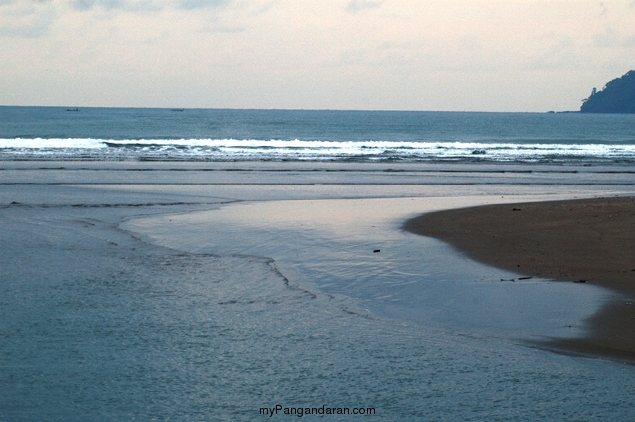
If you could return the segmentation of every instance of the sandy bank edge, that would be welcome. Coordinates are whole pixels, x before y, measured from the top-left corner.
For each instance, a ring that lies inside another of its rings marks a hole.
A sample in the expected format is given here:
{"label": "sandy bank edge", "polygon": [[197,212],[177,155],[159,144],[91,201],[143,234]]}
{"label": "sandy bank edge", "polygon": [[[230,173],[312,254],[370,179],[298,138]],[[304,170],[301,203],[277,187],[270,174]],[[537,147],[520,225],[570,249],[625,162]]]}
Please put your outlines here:
{"label": "sandy bank edge", "polygon": [[587,321],[588,336],[577,339],[556,339],[538,344],[542,347],[564,350],[578,354],[610,357],[635,362],[635,197],[619,197],[478,206],[427,213],[404,222],[403,229],[413,233],[433,237],[446,242],[469,257],[486,264],[522,274],[565,281],[585,282],[607,288],[619,293],[622,297],[605,304],[601,310]]}

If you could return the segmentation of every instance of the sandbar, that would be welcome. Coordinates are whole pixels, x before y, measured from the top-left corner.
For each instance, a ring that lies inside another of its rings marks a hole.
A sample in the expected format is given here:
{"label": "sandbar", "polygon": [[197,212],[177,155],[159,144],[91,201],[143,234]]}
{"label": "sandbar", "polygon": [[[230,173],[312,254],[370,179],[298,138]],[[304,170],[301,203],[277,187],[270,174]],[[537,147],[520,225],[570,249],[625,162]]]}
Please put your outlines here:
{"label": "sandbar", "polygon": [[617,294],[603,306],[601,310],[587,321],[588,333],[584,338],[554,339],[540,343],[545,347],[586,355],[602,356],[635,362],[635,197],[614,197],[573,200],[490,205],[447,210],[425,214],[409,220],[403,225],[405,230],[445,241],[472,259],[523,275],[579,283],[588,283],[610,289]]}

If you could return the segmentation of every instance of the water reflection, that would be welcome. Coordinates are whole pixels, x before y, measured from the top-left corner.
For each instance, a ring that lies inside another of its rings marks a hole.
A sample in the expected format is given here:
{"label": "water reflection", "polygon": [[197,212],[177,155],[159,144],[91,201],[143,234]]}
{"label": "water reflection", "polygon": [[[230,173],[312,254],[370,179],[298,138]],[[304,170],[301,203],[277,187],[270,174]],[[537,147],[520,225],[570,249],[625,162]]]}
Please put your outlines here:
{"label": "water reflection", "polygon": [[606,291],[594,286],[535,279],[520,280],[519,275],[479,264],[464,257],[442,242],[404,232],[399,226],[409,216],[436,209],[482,203],[483,197],[475,197],[276,201],[234,204],[216,210],[169,217],[157,217],[132,222],[130,228],[148,233],[162,244],[191,252],[269,257],[275,260],[277,267],[291,282],[327,293],[347,296],[356,299],[358,308],[377,314],[405,320],[433,328],[472,335],[514,338],[570,337],[584,335],[584,319],[595,313],[610,294]]}

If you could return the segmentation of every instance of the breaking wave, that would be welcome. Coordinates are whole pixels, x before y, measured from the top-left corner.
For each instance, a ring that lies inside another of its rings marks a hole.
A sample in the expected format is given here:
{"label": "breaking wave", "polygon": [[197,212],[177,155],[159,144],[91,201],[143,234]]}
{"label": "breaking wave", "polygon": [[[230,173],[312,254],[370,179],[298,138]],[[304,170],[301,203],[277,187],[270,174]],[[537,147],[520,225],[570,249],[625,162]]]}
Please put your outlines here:
{"label": "breaking wave", "polygon": [[9,160],[32,159],[93,160],[222,161],[401,161],[409,162],[428,161],[445,161],[536,162],[603,162],[608,161],[635,162],[635,145],[534,143],[447,142],[348,141],[290,140],[224,139],[178,139],[113,140],[80,138],[58,139],[46,139],[42,138],[26,139],[0,139],[0,159]]}

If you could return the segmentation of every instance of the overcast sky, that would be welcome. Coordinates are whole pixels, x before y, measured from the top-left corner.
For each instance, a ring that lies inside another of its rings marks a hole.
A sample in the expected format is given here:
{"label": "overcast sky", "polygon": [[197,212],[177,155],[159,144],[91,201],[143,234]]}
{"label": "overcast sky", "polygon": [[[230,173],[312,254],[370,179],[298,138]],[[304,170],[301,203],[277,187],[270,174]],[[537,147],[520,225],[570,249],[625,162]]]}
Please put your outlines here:
{"label": "overcast sky", "polygon": [[26,105],[257,108],[452,110],[483,111],[527,111],[576,110],[593,89],[635,68],[635,0],[611,1],[569,0],[85,0],[0,0],[0,105]]}

